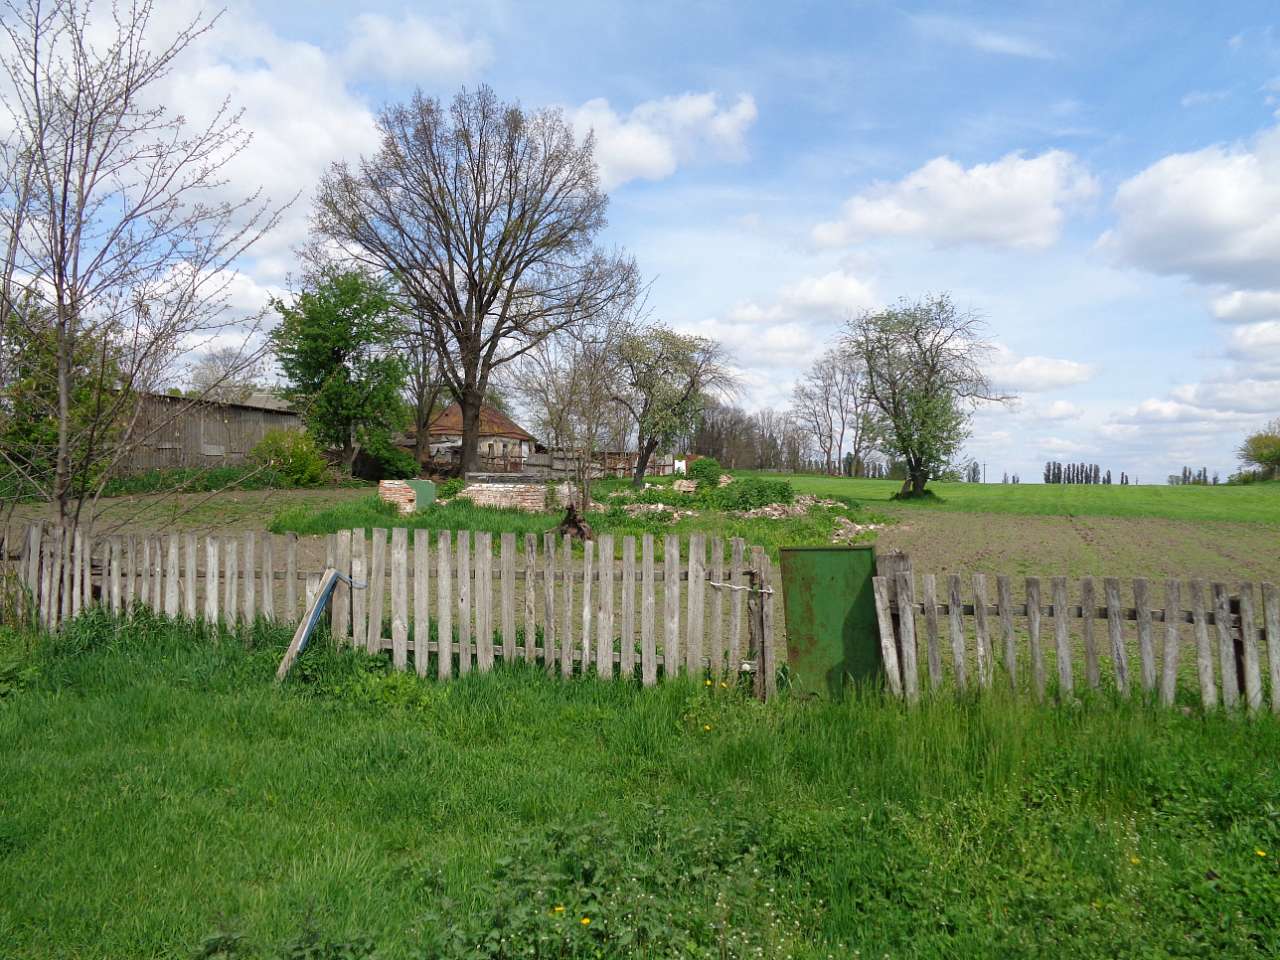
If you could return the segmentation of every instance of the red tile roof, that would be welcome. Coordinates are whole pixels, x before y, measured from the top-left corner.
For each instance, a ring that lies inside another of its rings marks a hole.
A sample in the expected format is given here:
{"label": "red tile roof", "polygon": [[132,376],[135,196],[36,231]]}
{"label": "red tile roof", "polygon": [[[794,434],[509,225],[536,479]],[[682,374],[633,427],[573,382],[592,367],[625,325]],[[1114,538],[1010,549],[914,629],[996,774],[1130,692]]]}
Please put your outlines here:
{"label": "red tile roof", "polygon": [[[484,437],[502,437],[532,441],[536,439],[512,420],[507,415],[485,404],[480,411],[479,436]],[[428,432],[430,436],[462,435],[462,412],[459,404],[454,403],[439,414],[429,423]]]}

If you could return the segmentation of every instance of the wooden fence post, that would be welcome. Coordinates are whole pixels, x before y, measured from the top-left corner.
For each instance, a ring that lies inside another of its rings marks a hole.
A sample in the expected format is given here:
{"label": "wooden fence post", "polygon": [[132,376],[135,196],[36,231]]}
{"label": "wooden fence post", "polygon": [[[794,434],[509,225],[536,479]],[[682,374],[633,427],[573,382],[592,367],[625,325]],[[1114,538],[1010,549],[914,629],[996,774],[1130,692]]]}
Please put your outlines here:
{"label": "wooden fence post", "polygon": [[427,530],[418,529],[414,532],[413,541],[414,566],[413,607],[413,637],[415,670],[419,676],[425,677],[428,671],[430,627],[429,612],[430,584],[429,580],[430,536]]}
{"label": "wooden fence post", "polygon": [[679,634],[680,612],[680,557],[679,538],[675,535],[666,535],[664,542],[664,602],[665,618],[664,643],[664,676],[668,679],[677,675],[680,665],[680,638]]}
{"label": "wooden fence post", "polygon": [[514,532],[503,532],[500,537],[499,560],[500,585],[502,654],[504,664],[509,666],[516,658],[515,575],[516,538]]}
{"label": "wooden fence post", "polygon": [[[333,637],[336,644],[340,647],[350,641],[353,635],[351,628],[352,589],[344,580],[339,580],[335,587],[330,606]],[[339,530],[336,535],[335,564],[338,572],[349,577],[352,569],[352,530]]]}
{"label": "wooden fence post", "polygon": [[371,653],[378,653],[382,648],[382,633],[386,571],[387,529],[374,527],[371,531],[371,561],[367,602],[368,609],[365,637],[365,649]]}
{"label": "wooden fence post", "polygon": [[620,674],[623,679],[633,680],[635,672],[636,634],[635,627],[635,593],[636,589],[635,570],[636,562],[635,537],[628,535],[622,539],[622,573],[621,616],[622,620],[620,652]]}
{"label": "wooden fence post", "polygon": [[1208,631],[1206,609],[1207,588],[1205,582],[1197,579],[1190,582],[1190,588],[1193,624],[1197,650],[1197,670],[1203,708],[1207,711],[1216,708],[1218,701],[1214,672],[1211,642]]}
{"label": "wooden fence post", "polygon": [[1280,591],[1272,582],[1263,582],[1261,587],[1267,647],[1271,697],[1271,708],[1273,713],[1280,714]]}
{"label": "wooden fence post", "polygon": [[705,538],[702,533],[691,533],[688,540],[687,635],[685,654],[685,670],[692,676],[700,676],[702,672],[705,582]]}
{"label": "wooden fence post", "polygon": [[165,585],[165,615],[170,618],[176,618],[180,611],[180,536],[176,533],[171,533],[168,539],[166,580]]}
{"label": "wooden fence post", "polygon": [[437,677],[442,680],[448,680],[452,674],[453,650],[453,631],[452,618],[453,610],[451,592],[452,582],[451,559],[451,549],[452,537],[448,530],[439,530],[437,538],[437,628],[438,648]]}
{"label": "wooden fence post", "polygon": [[459,675],[469,674],[472,666],[471,616],[471,592],[472,570],[471,551],[472,531],[458,531],[456,535],[456,556],[458,591],[457,610],[458,656]]}
{"label": "wooden fence post", "polygon": [[[274,588],[275,574],[275,552],[274,535],[268,531],[263,534],[262,553],[261,611],[263,617],[269,622],[275,620],[275,592]],[[349,591],[349,587],[340,581],[339,585]],[[344,572],[349,573],[349,567]]]}
{"label": "wooden fence post", "polygon": [[1065,699],[1074,697],[1074,685],[1069,628],[1070,624],[1070,613],[1066,578],[1061,576],[1052,578],[1052,596],[1055,636],[1055,648],[1058,672],[1059,696]]}
{"label": "wooden fence post", "polygon": [[543,635],[543,663],[548,674],[554,674],[557,661],[557,651],[555,570],[556,538],[554,533],[546,532],[543,538],[544,553],[543,558],[544,565],[543,574],[544,602]]}
{"label": "wooden fence post", "polygon": [[775,651],[774,602],[774,579],[770,560],[763,548],[754,547],[753,552],[757,558],[757,564],[761,593],[761,605],[760,624],[761,636],[760,659],[757,664],[758,671],[763,673],[763,697],[767,700],[776,696],[777,669]]}
{"label": "wooden fence post", "polygon": [[218,620],[219,550],[219,539],[215,536],[209,534],[206,538],[205,602],[205,621],[210,627],[215,626]]}
{"label": "wooden fence post", "polygon": [[246,626],[252,626],[257,618],[256,595],[256,533],[251,531],[244,535],[243,595],[243,621]]}
{"label": "wooden fence post", "polygon": [[1243,653],[1244,690],[1247,709],[1251,711],[1258,711],[1263,705],[1259,655],[1255,625],[1252,583],[1243,582],[1238,585],[1240,625],[1239,632]]}
{"label": "wooden fence post", "polygon": [[523,660],[527,663],[535,662],[537,655],[536,645],[537,635],[537,579],[538,565],[536,536],[531,532],[524,535],[524,578],[523,582],[524,624]]}
{"label": "wooden fence post", "polygon": [[652,534],[642,534],[642,543],[641,626],[641,667],[642,685],[653,686],[657,680],[657,667],[655,629],[656,608],[655,565],[655,542]]}
{"label": "wooden fence post", "polygon": [[194,622],[198,616],[197,594],[198,586],[198,539],[195,533],[186,533],[184,541],[185,560],[184,601],[184,615],[187,620]]}
{"label": "wooden fence post", "polygon": [[612,679],[614,672],[613,647],[614,555],[613,537],[609,534],[601,534],[599,538],[599,574],[598,601],[596,614],[597,632],[596,654],[595,658],[597,675],[604,679]]}
{"label": "wooden fence post", "polygon": [[[407,581],[408,567],[408,558],[407,554],[408,532],[405,527],[395,527],[391,534],[391,633],[394,669],[401,671],[407,669],[408,617]],[[340,538],[339,545],[339,563],[342,549]],[[347,548],[349,554],[350,545],[348,539]]]}
{"label": "wooden fence post", "polygon": [[1229,709],[1237,705],[1240,684],[1237,673],[1237,663],[1231,629],[1231,620],[1230,597],[1224,584],[1215,582],[1212,586],[1214,605],[1214,620],[1219,642],[1219,655],[1223,706]]}
{"label": "wooden fence post", "polygon": [[482,531],[476,533],[475,575],[476,647],[476,661],[479,672],[490,672],[494,663],[492,607],[493,603],[492,582],[493,559],[492,548],[492,533]]}
{"label": "wooden fence post", "polygon": [[[286,537],[285,623],[293,624],[298,619],[297,586],[298,573],[297,564],[297,550],[298,538],[296,533],[288,533]],[[363,534],[360,543],[363,545]]]}

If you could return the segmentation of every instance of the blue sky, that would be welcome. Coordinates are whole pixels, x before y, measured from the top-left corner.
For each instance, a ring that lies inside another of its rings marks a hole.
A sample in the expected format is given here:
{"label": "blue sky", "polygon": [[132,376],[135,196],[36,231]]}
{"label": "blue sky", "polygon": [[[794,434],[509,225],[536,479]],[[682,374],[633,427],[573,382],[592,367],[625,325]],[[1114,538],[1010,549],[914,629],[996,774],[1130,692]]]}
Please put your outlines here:
{"label": "blue sky", "polygon": [[529,107],[560,106],[580,131],[594,128],[611,203],[607,241],[630,249],[653,284],[655,315],[676,327],[721,337],[741,370],[743,406],[785,405],[797,373],[828,343],[851,312],[943,289],[985,318],[998,345],[992,376],[1023,399],[1014,407],[981,412],[969,448],[997,479],[1005,469],[1035,480],[1045,459],[1084,459],[1155,482],[1186,464],[1229,473],[1240,436],[1280,412],[1280,9],[1273,3],[590,3],[536,4],[493,1],[466,5],[236,3],[172,78],[174,99],[195,118],[223,95],[242,105],[256,141],[232,170],[233,186],[261,183],[277,198],[302,193],[281,227],[247,264],[236,302],[248,308],[282,285],[292,266],[291,247],[305,237],[310,191],[326,163],[372,151],[372,112],[418,87],[441,97],[480,81]]}

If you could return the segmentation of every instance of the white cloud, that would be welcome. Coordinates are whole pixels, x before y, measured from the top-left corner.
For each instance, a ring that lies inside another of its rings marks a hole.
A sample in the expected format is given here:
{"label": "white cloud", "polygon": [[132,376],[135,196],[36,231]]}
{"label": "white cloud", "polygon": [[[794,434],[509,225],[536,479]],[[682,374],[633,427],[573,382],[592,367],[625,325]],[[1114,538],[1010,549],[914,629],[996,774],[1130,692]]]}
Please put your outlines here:
{"label": "white cloud", "polygon": [[1093,378],[1095,371],[1091,365],[1072,360],[1037,356],[1019,356],[1003,345],[997,345],[992,359],[987,366],[988,375],[995,386],[1002,389],[1027,392],[1036,392],[1060,388],[1084,383]]}
{"label": "white cloud", "polygon": [[1219,381],[1207,381],[1181,386],[1174,389],[1171,394],[1175,400],[1204,411],[1214,411],[1226,413],[1266,413],[1280,408],[1280,380],[1272,379],[1243,378]]}
{"label": "white cloud", "polygon": [[996,30],[955,18],[931,15],[913,17],[914,24],[932,38],[965,45],[982,52],[1022,58],[1048,60],[1057,58],[1052,51],[1031,39],[1001,30]]}
{"label": "white cloud", "polygon": [[375,13],[363,13],[354,18],[350,26],[351,38],[342,59],[346,67],[351,72],[361,71],[395,80],[451,79],[470,76],[490,61],[491,54],[487,43],[481,39],[467,38],[459,30],[448,25],[430,22],[408,12],[398,19]]}
{"label": "white cloud", "polygon": [[1032,157],[1013,152],[994,162],[965,168],[948,157],[937,157],[897,182],[879,182],[845,202],[840,219],[816,225],[812,238],[822,246],[843,245],[874,236],[924,237],[939,246],[973,244],[1000,247],[1043,249],[1058,239],[1066,209],[1097,194],[1097,182],[1073,155],[1057,149]]}
{"label": "white cloud", "polygon": [[1156,273],[1186,276],[1196,281],[1256,290],[1274,286],[1280,267],[1280,128],[1271,128],[1250,144],[1214,145],[1198,151],[1167,156],[1118,186],[1115,198],[1116,225],[1102,237],[1099,244],[1125,262]]}
{"label": "white cloud", "polygon": [[567,114],[580,136],[594,130],[596,142],[596,156],[604,189],[611,189],[633,179],[660,180],[672,175],[681,163],[707,158],[734,162],[744,160],[747,154],[746,136],[757,116],[755,101],[749,94],[740,94],[732,104],[722,106],[718,95],[712,92],[684,94],[643,102],[624,116],[613,109],[605,98],[595,98]]}
{"label": "white cloud", "polygon": [[1230,323],[1248,323],[1280,317],[1280,291],[1274,290],[1251,291],[1245,290],[1236,290],[1215,298],[1211,304],[1212,313],[1219,320]]}
{"label": "white cloud", "polygon": [[1083,408],[1064,400],[1056,400],[1039,413],[1042,418],[1052,420],[1072,420],[1079,419],[1084,413]]}

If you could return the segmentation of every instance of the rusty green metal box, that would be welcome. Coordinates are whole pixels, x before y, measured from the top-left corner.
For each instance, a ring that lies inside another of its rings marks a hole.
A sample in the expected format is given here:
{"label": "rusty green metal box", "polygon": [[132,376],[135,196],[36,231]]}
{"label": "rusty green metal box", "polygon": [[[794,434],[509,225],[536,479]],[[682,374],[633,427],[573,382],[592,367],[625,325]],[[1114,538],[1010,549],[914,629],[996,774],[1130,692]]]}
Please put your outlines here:
{"label": "rusty green metal box", "polygon": [[837,699],[842,696],[846,685],[881,684],[883,675],[873,589],[876,563],[874,549],[870,544],[846,547],[804,547],[782,548],[780,552],[789,668],[795,692]]}

